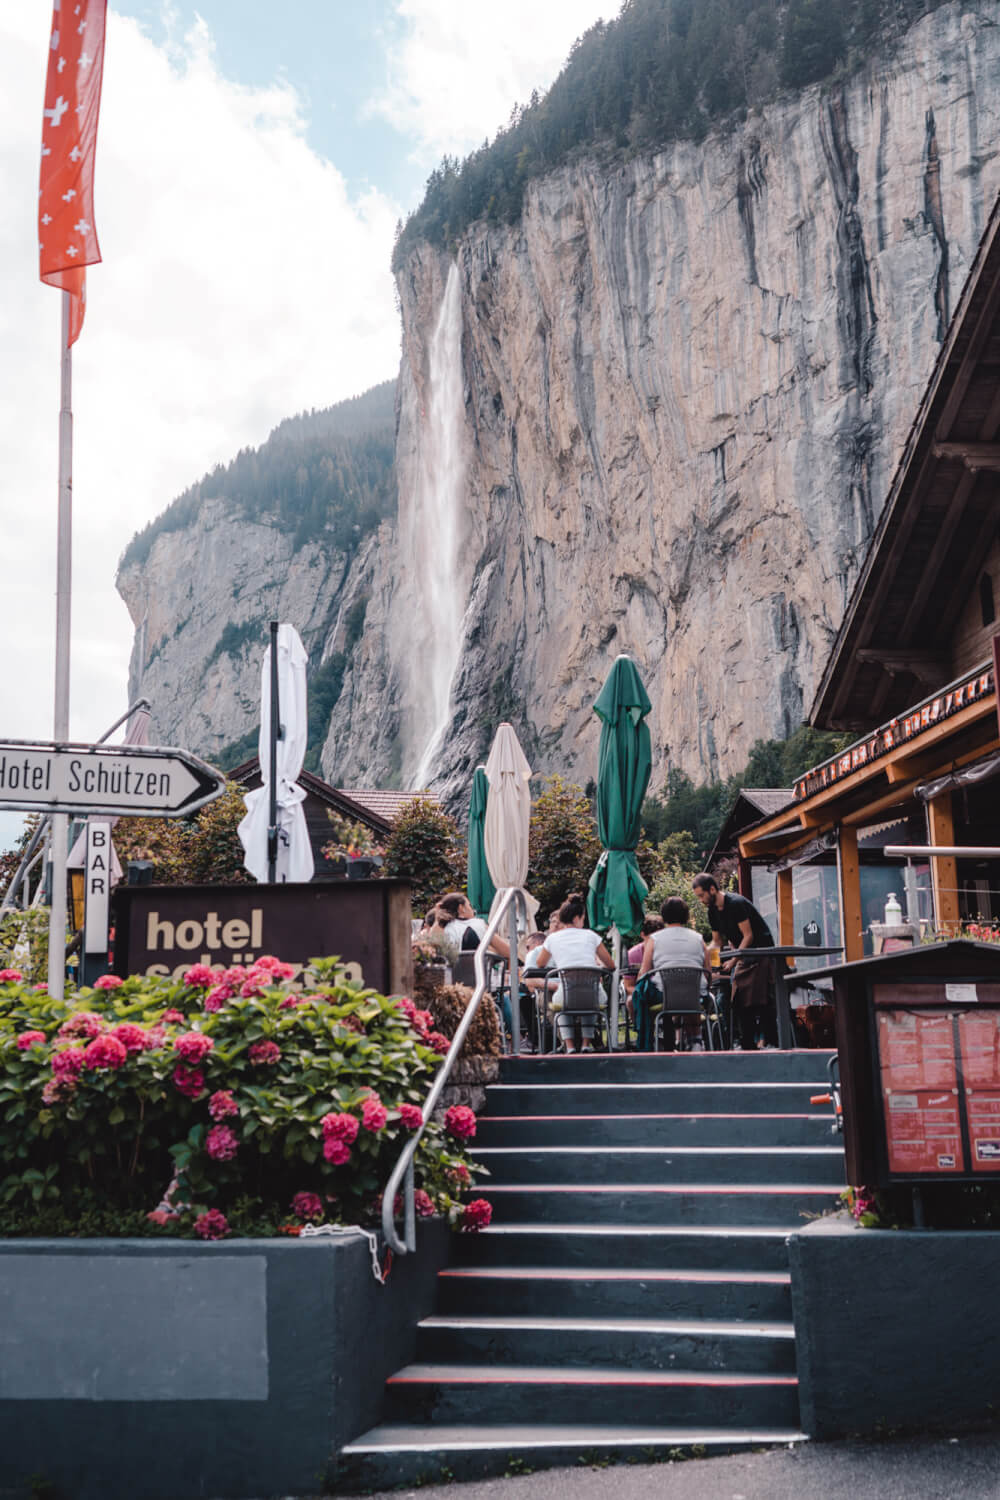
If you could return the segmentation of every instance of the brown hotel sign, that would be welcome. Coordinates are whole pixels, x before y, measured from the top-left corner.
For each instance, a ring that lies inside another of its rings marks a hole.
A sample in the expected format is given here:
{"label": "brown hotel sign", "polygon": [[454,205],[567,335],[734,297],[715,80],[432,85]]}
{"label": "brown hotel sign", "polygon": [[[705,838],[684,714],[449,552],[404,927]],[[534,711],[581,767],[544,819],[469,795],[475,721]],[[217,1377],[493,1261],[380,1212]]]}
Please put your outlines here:
{"label": "brown hotel sign", "polygon": [[878,760],[901,745],[916,742],[927,732],[973,703],[994,691],[994,670],[981,669],[953,683],[940,693],[923,701],[905,714],[893,719],[836,756],[809,771],[794,784],[794,797],[803,800],[842,780],[856,771]]}
{"label": "brown hotel sign", "polygon": [[194,963],[229,967],[248,966],[265,953],[300,967],[312,958],[338,955],[343,961],[350,977],[384,993],[406,993],[412,986],[410,886],[408,881],[374,880],[264,885],[119,887],[113,898],[115,970],[119,975],[150,974],[179,977]]}

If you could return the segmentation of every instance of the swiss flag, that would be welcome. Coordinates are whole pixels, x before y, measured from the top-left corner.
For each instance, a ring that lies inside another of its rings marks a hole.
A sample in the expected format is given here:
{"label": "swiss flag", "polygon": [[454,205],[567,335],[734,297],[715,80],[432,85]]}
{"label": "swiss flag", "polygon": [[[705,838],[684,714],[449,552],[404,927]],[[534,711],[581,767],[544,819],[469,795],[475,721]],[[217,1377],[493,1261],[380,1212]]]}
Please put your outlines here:
{"label": "swiss flag", "polygon": [[39,201],[40,280],[71,293],[70,344],[76,341],[82,328],[85,308],[85,267],[102,260],[94,226],[93,183],[102,77],[107,0],[53,0],[53,15],[43,117]]}

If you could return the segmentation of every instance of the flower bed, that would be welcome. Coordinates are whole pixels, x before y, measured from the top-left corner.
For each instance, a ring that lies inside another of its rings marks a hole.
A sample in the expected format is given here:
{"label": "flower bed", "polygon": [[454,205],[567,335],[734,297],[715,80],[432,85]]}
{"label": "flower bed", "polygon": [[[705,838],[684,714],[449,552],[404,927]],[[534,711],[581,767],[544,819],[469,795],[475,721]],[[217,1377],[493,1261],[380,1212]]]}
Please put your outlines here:
{"label": "flower bed", "polygon": [[[298,1233],[307,1222],[377,1223],[381,1191],[407,1134],[421,1124],[420,1106],[449,1043],[426,1010],[344,982],[334,961],[318,961],[302,976],[306,988],[290,989],[291,967],[263,957],[252,968],[221,971],[195,964],[180,983],[164,978],[108,976],[58,1002],[11,970],[0,972],[0,1235],[193,1235],[209,1241],[236,1234]],[[483,1210],[459,1201],[473,1174],[461,1144],[471,1131],[464,1115],[428,1123],[415,1160],[421,1214],[443,1214],[459,1227],[479,1227]]]}

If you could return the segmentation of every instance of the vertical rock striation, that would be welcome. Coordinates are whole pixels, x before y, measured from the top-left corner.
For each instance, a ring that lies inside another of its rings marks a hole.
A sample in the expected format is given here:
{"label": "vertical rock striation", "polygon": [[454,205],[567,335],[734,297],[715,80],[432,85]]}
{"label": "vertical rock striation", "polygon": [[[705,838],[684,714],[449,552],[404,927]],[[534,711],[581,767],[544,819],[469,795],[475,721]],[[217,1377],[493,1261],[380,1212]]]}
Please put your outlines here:
{"label": "vertical rock striation", "polygon": [[[463,648],[436,782],[456,792],[481,757],[498,716],[513,716],[537,765],[589,778],[596,765],[597,724],[590,707],[615,653],[634,653],[653,698],[654,785],[676,764],[698,780],[738,770],[756,738],[788,734],[802,720],[1000,179],[1000,9],[981,2],[940,8],[912,28],[895,51],[844,82],[778,102],[736,128],[629,162],[578,161],[533,184],[517,226],[473,224],[456,249],[462,292],[468,497],[456,586],[465,607]],[[449,261],[423,245],[399,274],[404,333],[397,459],[401,514],[418,493],[413,463],[427,406],[428,349]],[[372,636],[363,643],[374,685],[392,683],[403,746],[378,733],[372,693],[359,680],[335,711],[323,760],[346,778],[413,771],[419,747],[406,739],[407,706],[427,685],[404,679]],[[376,564],[372,586],[393,617],[391,548]]]}

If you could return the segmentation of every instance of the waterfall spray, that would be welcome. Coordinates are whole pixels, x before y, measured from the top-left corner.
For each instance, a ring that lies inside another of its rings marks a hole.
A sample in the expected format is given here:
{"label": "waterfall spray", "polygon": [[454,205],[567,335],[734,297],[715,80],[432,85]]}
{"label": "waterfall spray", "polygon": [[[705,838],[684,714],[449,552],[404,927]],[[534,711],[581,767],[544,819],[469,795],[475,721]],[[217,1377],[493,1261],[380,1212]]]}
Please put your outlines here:
{"label": "waterfall spray", "polygon": [[421,685],[411,701],[412,719],[410,742],[417,763],[412,785],[425,786],[450,718],[451,692],[461,648],[464,605],[458,569],[464,516],[464,463],[462,453],[464,411],[461,351],[462,317],[459,271],[454,262],[449,269],[444,296],[429,347],[429,389],[424,421],[420,430],[417,492],[409,509],[406,529],[407,557],[412,570],[414,618],[408,644],[413,668],[412,682]]}

